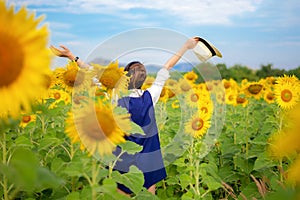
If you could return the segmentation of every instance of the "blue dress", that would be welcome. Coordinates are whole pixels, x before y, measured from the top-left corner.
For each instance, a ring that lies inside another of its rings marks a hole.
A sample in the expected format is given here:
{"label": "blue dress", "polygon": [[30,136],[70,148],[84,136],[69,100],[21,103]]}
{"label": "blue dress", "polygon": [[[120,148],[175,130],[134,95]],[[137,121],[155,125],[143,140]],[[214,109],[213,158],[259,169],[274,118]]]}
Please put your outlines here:
{"label": "blue dress", "polygon": [[[117,162],[114,169],[120,171],[120,173],[124,173],[128,172],[131,165],[135,165],[143,172],[145,181],[144,185],[147,189],[156,183],[162,180],[166,177],[166,172],[163,161],[161,151],[157,125],[156,124],[155,113],[151,95],[146,89],[141,97],[124,97],[118,100],[118,105],[122,107],[126,108],[131,115],[131,120],[140,126],[143,130],[145,135],[137,134],[132,134],[129,136],[125,136],[125,139],[136,143],[144,147],[143,148],[142,151],[133,155],[128,154],[126,153],[121,156],[121,161]],[[128,188],[121,184],[118,184],[118,188],[123,191],[127,193],[133,193]],[[118,155],[120,153],[120,149],[118,146],[114,154]]]}

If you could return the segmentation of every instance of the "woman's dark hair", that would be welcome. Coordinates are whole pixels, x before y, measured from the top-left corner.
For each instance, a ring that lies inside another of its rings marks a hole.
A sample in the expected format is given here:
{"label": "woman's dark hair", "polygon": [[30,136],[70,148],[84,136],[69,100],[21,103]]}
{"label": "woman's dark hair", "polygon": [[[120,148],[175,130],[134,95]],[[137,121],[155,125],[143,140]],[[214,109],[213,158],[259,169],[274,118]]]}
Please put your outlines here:
{"label": "woman's dark hair", "polygon": [[145,80],[147,75],[146,70],[144,65],[138,61],[133,61],[133,62],[128,63],[124,70],[128,72],[127,75],[128,76],[130,77],[130,81],[128,87],[128,89],[141,89],[142,86]]}

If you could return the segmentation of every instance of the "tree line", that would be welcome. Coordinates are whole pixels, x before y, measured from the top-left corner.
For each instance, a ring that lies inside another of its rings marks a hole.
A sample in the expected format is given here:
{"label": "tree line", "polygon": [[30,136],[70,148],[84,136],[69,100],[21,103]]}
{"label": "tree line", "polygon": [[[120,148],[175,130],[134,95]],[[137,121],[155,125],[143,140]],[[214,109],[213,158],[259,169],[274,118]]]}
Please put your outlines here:
{"label": "tree line", "polygon": [[239,82],[244,79],[246,79],[250,81],[257,81],[264,78],[269,77],[277,77],[285,75],[295,75],[299,80],[300,78],[300,66],[294,69],[288,69],[290,70],[274,68],[272,64],[262,65],[261,65],[260,69],[252,69],[246,66],[240,65],[236,65],[229,67],[222,63],[214,65],[210,63],[203,63],[198,65],[193,68],[193,71],[198,74],[198,80],[199,82],[203,82],[205,78],[205,80],[211,80],[220,79],[220,77],[223,79],[229,79],[231,78],[238,82]]}

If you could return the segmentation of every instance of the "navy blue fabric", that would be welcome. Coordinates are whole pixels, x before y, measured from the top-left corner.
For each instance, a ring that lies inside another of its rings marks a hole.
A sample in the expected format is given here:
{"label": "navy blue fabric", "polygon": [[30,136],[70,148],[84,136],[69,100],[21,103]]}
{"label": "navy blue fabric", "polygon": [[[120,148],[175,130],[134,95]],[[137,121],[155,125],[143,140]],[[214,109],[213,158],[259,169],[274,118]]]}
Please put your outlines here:
{"label": "navy blue fabric", "polygon": [[[151,96],[151,94],[146,90],[141,97],[124,97],[118,100],[118,105],[125,108],[126,108],[131,115],[131,120],[140,126],[144,130],[144,135],[140,134],[132,134],[128,136],[125,136],[125,139],[136,143],[143,146],[142,151],[133,155],[130,155],[126,153],[120,157],[121,160],[117,162],[114,169],[120,171],[120,173],[124,173],[128,172],[131,165],[135,165],[143,172],[144,176],[144,187],[148,188],[154,184],[162,180],[166,177],[166,172],[163,161],[160,148],[160,142],[158,133],[158,129],[156,124],[155,113]],[[128,188],[121,184],[118,184],[118,188],[127,193],[132,193]],[[118,155],[121,151],[118,146],[114,154]]]}

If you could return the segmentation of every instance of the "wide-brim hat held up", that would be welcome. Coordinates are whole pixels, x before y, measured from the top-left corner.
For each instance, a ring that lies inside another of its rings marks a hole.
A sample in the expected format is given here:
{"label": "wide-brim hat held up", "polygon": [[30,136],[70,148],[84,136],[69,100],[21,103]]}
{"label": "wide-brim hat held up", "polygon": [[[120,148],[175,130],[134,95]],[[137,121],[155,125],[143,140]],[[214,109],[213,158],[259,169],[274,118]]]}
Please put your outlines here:
{"label": "wide-brim hat held up", "polygon": [[217,56],[221,58],[222,56],[221,52],[213,45],[204,39],[199,37],[194,37],[199,40],[198,41],[197,45],[193,48],[193,51],[198,58],[203,62],[205,62],[209,59],[214,56]]}

